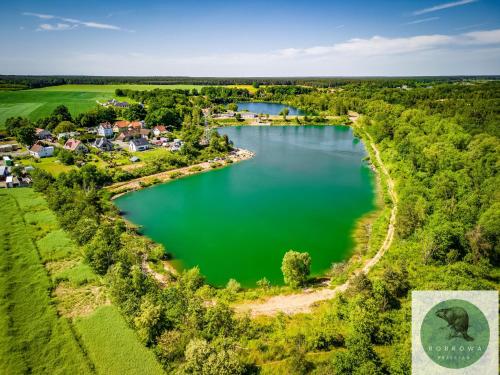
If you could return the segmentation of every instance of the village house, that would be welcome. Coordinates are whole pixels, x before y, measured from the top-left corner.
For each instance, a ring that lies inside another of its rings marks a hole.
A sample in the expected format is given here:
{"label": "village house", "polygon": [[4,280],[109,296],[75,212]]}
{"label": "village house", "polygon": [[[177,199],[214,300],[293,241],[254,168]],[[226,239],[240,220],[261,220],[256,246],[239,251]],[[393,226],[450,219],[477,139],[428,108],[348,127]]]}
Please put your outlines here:
{"label": "village house", "polygon": [[71,138],[66,141],[66,142],[64,146],[64,149],[74,152],[79,153],[84,153],[88,152],[88,148],[79,140],[76,140]]}
{"label": "village house", "polygon": [[5,166],[0,166],[0,181],[5,181],[5,180],[8,175],[8,168]]}
{"label": "village house", "polygon": [[52,146],[47,146],[39,142],[36,142],[29,150],[29,154],[34,157],[37,158],[49,157],[53,155],[54,151],[54,147]]}
{"label": "village house", "polygon": [[258,117],[257,114],[250,112],[241,112],[240,114],[242,119],[253,119]]}
{"label": "village house", "polygon": [[101,138],[99,138],[95,140],[95,142],[91,145],[96,148],[102,151],[112,151],[113,149],[113,143],[110,141],[105,137]]}
{"label": "village house", "polygon": [[48,131],[44,129],[40,128],[36,128],[35,130],[37,138],[40,140],[44,140],[48,139],[52,137],[52,134]]}
{"label": "village house", "polygon": [[142,129],[140,129],[139,132],[140,136],[145,139],[148,140],[151,135],[151,130],[146,128]]}
{"label": "village house", "polygon": [[153,133],[155,137],[159,137],[159,136],[167,133],[167,130],[165,126],[163,125],[158,125],[153,128]]}
{"label": "village house", "polygon": [[138,130],[142,129],[144,126],[144,121],[134,121],[129,124],[129,129],[133,129]]}
{"label": "village house", "polygon": [[141,136],[139,132],[139,131],[128,130],[126,131],[121,133],[117,136],[116,140],[126,142],[130,140],[130,139],[137,138]]}
{"label": "village house", "polygon": [[180,149],[183,145],[184,144],[182,140],[178,139],[174,139],[173,143],[172,141],[169,147],[171,151],[179,151]]}
{"label": "village house", "polygon": [[66,139],[73,138],[81,134],[78,132],[63,132],[58,134],[57,137],[58,140],[62,139]]}
{"label": "village house", "polygon": [[112,137],[114,134],[112,125],[108,122],[99,124],[97,130],[97,134],[102,137]]}
{"label": "village house", "polygon": [[131,152],[144,151],[148,149],[149,149],[150,145],[146,139],[142,138],[136,138],[138,139],[134,139],[130,140],[129,147],[129,148]]}
{"label": "village house", "polygon": [[115,121],[113,128],[113,132],[116,133],[121,133],[127,131],[129,128],[130,122],[125,120]]}
{"label": "village house", "polygon": [[123,102],[118,101],[115,99],[111,99],[101,105],[106,107],[109,106],[113,106],[123,108],[125,108],[129,106],[129,103],[125,101]]}

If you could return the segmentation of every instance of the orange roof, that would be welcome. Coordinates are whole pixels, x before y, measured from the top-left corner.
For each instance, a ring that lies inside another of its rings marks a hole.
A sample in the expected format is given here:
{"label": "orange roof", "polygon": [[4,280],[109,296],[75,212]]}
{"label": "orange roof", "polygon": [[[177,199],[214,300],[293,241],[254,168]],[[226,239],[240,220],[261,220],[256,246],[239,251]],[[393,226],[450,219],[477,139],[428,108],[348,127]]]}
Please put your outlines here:
{"label": "orange roof", "polygon": [[79,145],[80,145],[81,141],[79,140],[72,139],[68,139],[65,144],[64,147],[66,149],[72,150],[72,151],[76,150]]}
{"label": "orange roof", "polygon": [[121,121],[117,121],[113,124],[116,126],[120,128],[128,127],[130,124],[130,122],[125,120],[119,120]]}
{"label": "orange roof", "polygon": [[138,121],[133,121],[135,122],[131,122],[129,125],[129,127],[138,128],[142,128],[142,123]]}
{"label": "orange roof", "polygon": [[158,125],[153,128],[161,132],[165,132],[167,131],[165,126],[163,125]]}

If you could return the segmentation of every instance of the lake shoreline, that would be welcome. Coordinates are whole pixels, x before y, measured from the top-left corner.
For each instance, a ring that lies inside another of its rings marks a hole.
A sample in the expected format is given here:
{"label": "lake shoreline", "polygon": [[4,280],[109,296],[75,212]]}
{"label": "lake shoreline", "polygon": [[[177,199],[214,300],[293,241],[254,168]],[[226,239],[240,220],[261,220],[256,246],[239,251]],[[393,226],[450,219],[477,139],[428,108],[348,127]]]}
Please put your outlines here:
{"label": "lake shoreline", "polygon": [[233,152],[228,155],[226,160],[219,162],[220,166],[214,166],[215,163],[205,162],[195,164],[185,167],[170,170],[138,178],[128,181],[116,183],[105,188],[113,194],[110,199],[114,200],[128,193],[156,185],[173,181],[180,178],[226,167],[239,162],[253,158],[256,154],[252,151],[240,148],[234,148]]}

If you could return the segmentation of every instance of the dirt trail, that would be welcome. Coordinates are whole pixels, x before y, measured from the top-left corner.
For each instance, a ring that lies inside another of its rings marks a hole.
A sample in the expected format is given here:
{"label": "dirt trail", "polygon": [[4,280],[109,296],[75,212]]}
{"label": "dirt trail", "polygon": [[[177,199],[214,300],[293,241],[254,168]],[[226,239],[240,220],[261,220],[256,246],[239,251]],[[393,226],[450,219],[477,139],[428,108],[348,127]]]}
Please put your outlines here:
{"label": "dirt trail", "polygon": [[[318,302],[331,299],[337,294],[346,290],[350,284],[350,280],[361,272],[368,273],[373,266],[378,262],[392,243],[394,235],[397,209],[397,197],[394,188],[394,182],[390,176],[387,169],[383,163],[378,149],[375,145],[370,135],[366,133],[369,139],[380,171],[386,176],[387,182],[387,188],[393,203],[387,233],[383,243],[373,258],[366,261],[362,267],[356,270],[348,281],[332,289],[326,287],[321,289],[311,290],[307,290],[297,294],[273,296],[262,302],[256,302],[244,303],[234,306],[236,313],[250,313],[251,316],[274,315],[280,312],[287,314],[305,313],[310,311],[312,305]],[[353,113],[350,115],[350,119],[354,125],[360,115]]]}

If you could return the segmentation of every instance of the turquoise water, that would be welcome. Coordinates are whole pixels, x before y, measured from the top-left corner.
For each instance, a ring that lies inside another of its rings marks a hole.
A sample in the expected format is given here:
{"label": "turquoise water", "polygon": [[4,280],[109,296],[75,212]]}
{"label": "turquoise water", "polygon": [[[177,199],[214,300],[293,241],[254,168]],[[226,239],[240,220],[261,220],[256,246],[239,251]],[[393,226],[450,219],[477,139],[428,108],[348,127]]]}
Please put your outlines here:
{"label": "turquoise water", "polygon": [[240,102],[237,103],[239,111],[246,110],[258,114],[262,114],[279,115],[283,108],[289,108],[289,116],[305,115],[305,113],[299,109],[291,106],[287,106],[279,103],[259,102]]}
{"label": "turquoise water", "polygon": [[163,245],[175,258],[175,266],[179,269],[199,266],[210,284],[224,285],[233,277],[245,286],[254,286],[257,280],[266,277],[274,284],[282,284],[281,263],[284,253],[290,249],[309,252],[312,259],[312,273],[318,275],[328,269],[332,263],[346,259],[353,247],[351,235],[356,222],[361,216],[374,208],[374,187],[372,171],[361,161],[366,154],[362,143],[355,139],[350,128],[338,126],[309,126],[305,127],[243,127],[223,128],[219,132],[228,134],[236,145],[257,152],[254,158],[217,170],[188,177],[125,195],[114,201],[130,221],[143,226],[143,233]]}

